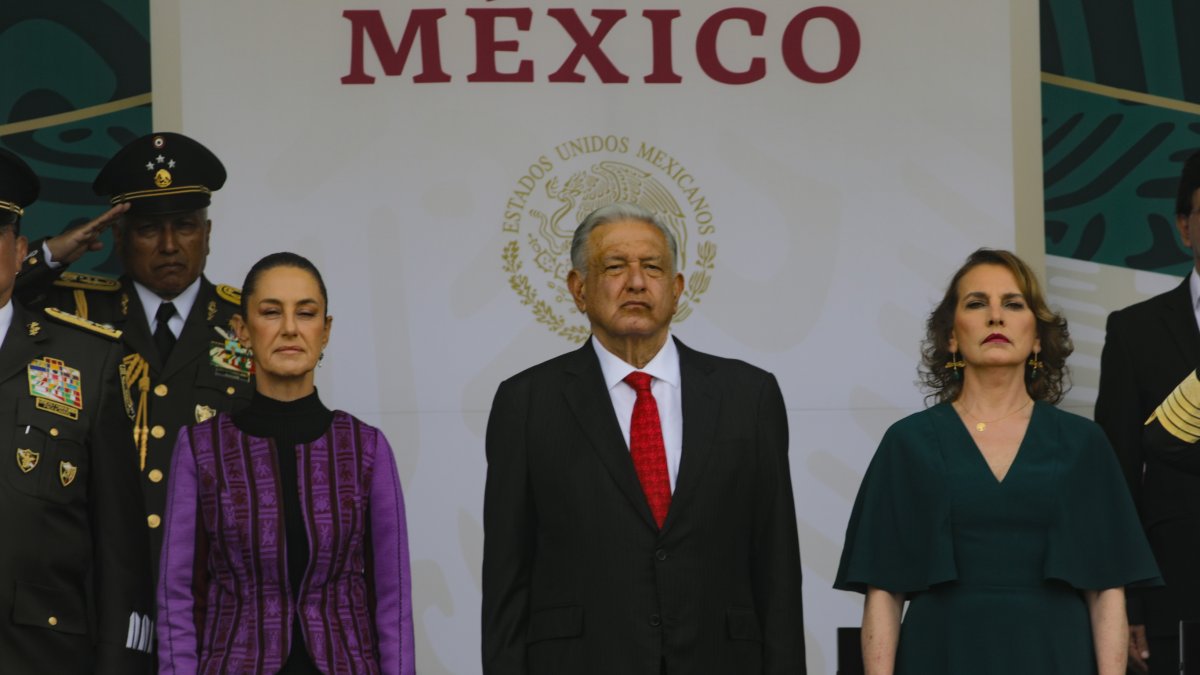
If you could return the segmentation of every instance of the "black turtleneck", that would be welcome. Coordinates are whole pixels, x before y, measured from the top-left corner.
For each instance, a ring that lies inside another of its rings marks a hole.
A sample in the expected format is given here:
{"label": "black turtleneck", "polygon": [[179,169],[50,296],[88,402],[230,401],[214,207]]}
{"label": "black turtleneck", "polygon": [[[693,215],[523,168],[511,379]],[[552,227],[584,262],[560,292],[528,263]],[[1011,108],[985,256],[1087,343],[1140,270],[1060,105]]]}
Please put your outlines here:
{"label": "black turtleneck", "polygon": [[[285,402],[270,398],[256,391],[249,406],[232,414],[232,420],[237,428],[247,435],[273,439],[279,469],[280,491],[285,526],[287,565],[291,593],[298,610],[299,591],[309,560],[309,543],[301,509],[297,470],[297,457],[296,446],[314,441],[326,432],[332,424],[333,412],[323,405],[315,389],[313,393],[300,399]],[[292,649],[280,673],[301,675],[320,672],[312,661],[303,637],[299,616],[293,619]]]}

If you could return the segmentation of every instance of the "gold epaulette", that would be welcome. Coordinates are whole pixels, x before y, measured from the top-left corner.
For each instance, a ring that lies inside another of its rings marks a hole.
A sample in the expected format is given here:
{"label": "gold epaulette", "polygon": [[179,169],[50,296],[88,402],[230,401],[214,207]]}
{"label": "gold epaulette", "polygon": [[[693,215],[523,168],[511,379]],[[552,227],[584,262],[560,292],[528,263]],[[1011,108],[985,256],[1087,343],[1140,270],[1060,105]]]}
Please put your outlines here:
{"label": "gold epaulette", "polygon": [[1163,401],[1145,422],[1147,426],[1156,419],[1168,433],[1180,440],[1190,444],[1200,441],[1200,383],[1196,371],[1192,371]]}
{"label": "gold epaulette", "polygon": [[120,290],[121,285],[118,279],[97,275],[71,272],[64,272],[54,283],[57,286],[77,289],[107,292],[114,292]]}
{"label": "gold epaulette", "polygon": [[43,311],[50,317],[60,322],[87,330],[90,332],[115,340],[119,339],[122,335],[122,331],[103,324],[100,324],[64,311],[52,307],[48,307]]}
{"label": "gold epaulette", "polygon": [[240,306],[241,302],[241,289],[231,286],[223,284],[216,285],[216,293],[221,299],[236,306]]}

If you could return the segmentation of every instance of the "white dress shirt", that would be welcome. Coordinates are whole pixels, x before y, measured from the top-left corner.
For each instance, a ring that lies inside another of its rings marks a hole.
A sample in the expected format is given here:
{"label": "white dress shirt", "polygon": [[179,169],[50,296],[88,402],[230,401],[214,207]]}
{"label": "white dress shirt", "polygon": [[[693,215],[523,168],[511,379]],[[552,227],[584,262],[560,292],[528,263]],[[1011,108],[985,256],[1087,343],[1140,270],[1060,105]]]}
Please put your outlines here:
{"label": "white dress shirt", "polygon": [[[682,435],[683,427],[681,398],[681,381],[679,353],[672,337],[668,334],[665,344],[653,358],[641,371],[652,375],[651,391],[656,401],[661,423],[671,490],[674,492],[682,451]],[[634,405],[637,397],[635,389],[623,381],[626,376],[638,370],[608,350],[593,336],[591,341],[599,359],[602,372],[627,448],[630,441],[630,430]]]}
{"label": "white dress shirt", "polygon": [[1189,285],[1192,304],[1194,313],[1198,328],[1200,328],[1200,276],[1194,267],[1189,274]]}
{"label": "white dress shirt", "polygon": [[[199,277],[176,297],[169,301],[175,306],[176,312],[168,321],[168,327],[177,339],[181,334],[187,317],[197,297],[200,283]],[[134,281],[133,284],[144,309],[148,326],[152,335],[157,327],[156,315],[160,305],[167,302],[138,282]]]}

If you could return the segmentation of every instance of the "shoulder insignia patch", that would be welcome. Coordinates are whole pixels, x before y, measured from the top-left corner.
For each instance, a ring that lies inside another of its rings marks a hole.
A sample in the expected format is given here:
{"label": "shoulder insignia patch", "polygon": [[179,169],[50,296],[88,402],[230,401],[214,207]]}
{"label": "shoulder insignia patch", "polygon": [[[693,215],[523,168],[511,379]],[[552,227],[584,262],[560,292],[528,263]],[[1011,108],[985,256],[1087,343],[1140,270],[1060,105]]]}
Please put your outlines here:
{"label": "shoulder insignia patch", "polygon": [[70,272],[63,272],[60,278],[54,281],[54,285],[62,287],[105,292],[114,292],[120,290],[121,286],[120,281],[114,278],[90,274]]}
{"label": "shoulder insignia patch", "polygon": [[240,306],[241,302],[241,289],[231,286],[223,284],[216,285],[216,293],[221,299],[232,304]]}
{"label": "shoulder insignia patch", "polygon": [[122,335],[122,331],[103,324],[97,323],[63,311],[52,307],[48,307],[43,311],[50,317],[60,322],[84,329],[95,334],[103,336],[114,340],[119,339]]}

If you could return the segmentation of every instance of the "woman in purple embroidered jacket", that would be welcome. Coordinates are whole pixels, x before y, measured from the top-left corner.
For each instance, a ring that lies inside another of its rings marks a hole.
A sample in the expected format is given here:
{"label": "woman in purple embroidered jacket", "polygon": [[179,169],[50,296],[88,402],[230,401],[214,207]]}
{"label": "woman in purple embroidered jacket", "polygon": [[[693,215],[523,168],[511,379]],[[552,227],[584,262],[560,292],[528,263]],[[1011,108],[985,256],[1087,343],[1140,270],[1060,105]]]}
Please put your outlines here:
{"label": "woman in purple embroidered jacket", "polygon": [[[341,411],[330,411],[319,401],[313,375],[331,331],[326,289],[318,271],[307,259],[287,252],[263,257],[249,272],[244,285],[241,314],[233,322],[238,341],[252,350],[257,389],[250,407],[236,414],[223,414],[180,431],[176,446],[168,494],[158,598],[160,673],[375,673],[409,675],[415,674],[409,564],[403,500],[392,449],[380,431]],[[235,352],[243,348],[231,343],[223,351]]]}

